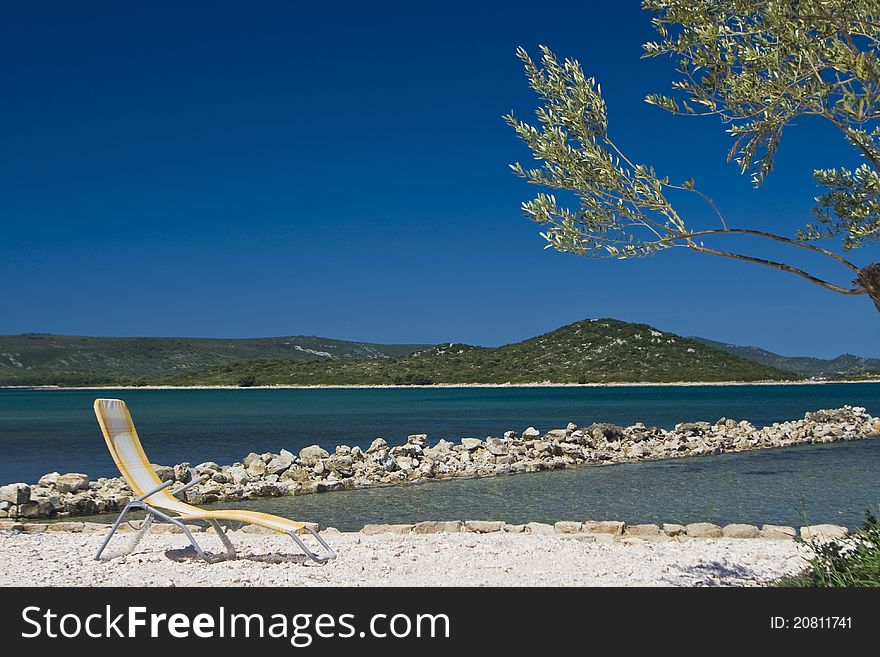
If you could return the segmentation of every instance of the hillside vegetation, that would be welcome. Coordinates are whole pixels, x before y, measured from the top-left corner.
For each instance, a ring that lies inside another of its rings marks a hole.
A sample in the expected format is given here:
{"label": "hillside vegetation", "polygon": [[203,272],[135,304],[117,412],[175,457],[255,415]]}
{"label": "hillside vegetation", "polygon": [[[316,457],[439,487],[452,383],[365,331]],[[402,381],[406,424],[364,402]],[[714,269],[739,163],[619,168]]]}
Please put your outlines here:
{"label": "hillside vegetation", "polygon": [[552,382],[557,383],[721,381],[785,380],[799,378],[791,373],[749,361],[710,347],[695,340],[659,331],[645,324],[631,324],[610,319],[580,321],[531,339],[497,348],[487,348],[456,344],[439,345],[397,358],[362,360],[327,360],[303,363],[274,359],[224,365],[166,379],[165,383],[177,385],[222,385],[435,384]]}
{"label": "hillside vegetation", "polygon": [[27,334],[14,336],[0,336],[0,385],[73,385],[146,384],[176,376],[185,376],[212,368],[268,358],[291,363],[320,360],[365,360],[401,356],[425,347],[425,345],[386,345],[303,336],[249,339],[75,337],[43,334]]}

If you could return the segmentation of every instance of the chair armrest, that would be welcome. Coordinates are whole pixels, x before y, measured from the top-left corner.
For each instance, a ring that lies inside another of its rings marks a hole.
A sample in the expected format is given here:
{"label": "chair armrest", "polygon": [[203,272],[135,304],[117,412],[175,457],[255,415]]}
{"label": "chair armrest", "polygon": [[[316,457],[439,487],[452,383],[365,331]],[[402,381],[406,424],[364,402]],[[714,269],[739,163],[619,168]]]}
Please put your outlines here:
{"label": "chair armrest", "polygon": [[135,501],[142,501],[147,498],[156,493],[167,488],[173,484],[173,480],[169,480],[161,485],[146,493],[139,497],[135,498]]}
{"label": "chair armrest", "polygon": [[193,479],[188,483],[172,492],[172,496],[177,496],[192,487],[204,481],[207,478],[203,475],[197,478]]}

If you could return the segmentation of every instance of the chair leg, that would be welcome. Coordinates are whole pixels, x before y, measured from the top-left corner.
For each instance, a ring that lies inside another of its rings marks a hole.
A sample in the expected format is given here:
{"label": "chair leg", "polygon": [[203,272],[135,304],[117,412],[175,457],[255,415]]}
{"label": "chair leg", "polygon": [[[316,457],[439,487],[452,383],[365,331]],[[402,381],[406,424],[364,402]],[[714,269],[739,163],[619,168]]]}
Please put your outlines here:
{"label": "chair leg", "polygon": [[94,558],[96,560],[101,560],[101,555],[109,543],[112,537],[118,529],[121,524],[124,520],[127,514],[133,507],[132,503],[126,505],[114,523],[97,552]]}
{"label": "chair leg", "polygon": [[310,526],[304,527],[310,532],[327,552],[327,556],[321,556],[310,550],[298,536],[293,532],[286,532],[299,546],[307,556],[318,563],[325,563],[337,558],[337,554],[321,536]]}
{"label": "chair leg", "polygon": [[234,545],[228,537],[217,520],[213,518],[209,521],[226,549],[226,556],[229,560],[235,558],[236,552]]}
{"label": "chair leg", "polygon": [[181,529],[191,544],[198,556],[207,562],[210,563],[217,561],[206,554],[198,544],[184,523],[161,512],[151,507],[146,506],[146,508],[159,519],[174,525]]}

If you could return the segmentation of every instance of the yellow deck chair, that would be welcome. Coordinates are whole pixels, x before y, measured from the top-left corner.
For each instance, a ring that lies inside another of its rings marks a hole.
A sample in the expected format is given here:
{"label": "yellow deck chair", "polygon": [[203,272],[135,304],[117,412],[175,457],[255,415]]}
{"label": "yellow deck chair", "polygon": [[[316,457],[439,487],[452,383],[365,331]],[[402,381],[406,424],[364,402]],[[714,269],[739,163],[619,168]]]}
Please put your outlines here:
{"label": "yellow deck chair", "polygon": [[[167,489],[175,482],[161,482],[145,454],[125,402],[117,399],[95,399],[94,406],[97,419],[112,457],[135,497],[121,512],[94,558],[99,561],[110,540],[131,509],[144,509],[148,514],[138,538],[142,536],[153,520],[168,522],[181,528],[198,556],[210,562],[235,557],[234,547],[217,521],[234,521],[261,526],[290,536],[308,557],[321,564],[336,558],[336,554],[309,523],[293,521],[269,514],[243,510],[206,510],[186,503],[177,498],[181,493],[202,481],[204,477],[196,478],[173,492]],[[184,522],[203,521],[209,523],[217,533],[226,549],[226,554],[219,557],[203,552]],[[305,545],[296,532],[302,529],[309,531],[326,551],[326,556],[319,556]],[[175,514],[174,518],[159,509]]]}

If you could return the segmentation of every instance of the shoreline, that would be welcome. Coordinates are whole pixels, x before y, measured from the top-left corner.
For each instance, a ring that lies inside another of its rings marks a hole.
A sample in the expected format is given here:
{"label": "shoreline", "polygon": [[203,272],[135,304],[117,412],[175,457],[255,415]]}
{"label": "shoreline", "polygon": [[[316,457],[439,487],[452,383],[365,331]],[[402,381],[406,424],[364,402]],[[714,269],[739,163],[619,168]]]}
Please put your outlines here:
{"label": "shoreline", "polygon": [[[133,545],[134,531],[128,530],[111,542],[111,548],[127,545],[108,561],[94,561],[94,555],[108,528],[80,522],[48,524],[0,522],[0,549],[6,557],[0,565],[0,585],[43,587],[76,585],[146,587],[205,586],[522,586],[524,582],[537,586],[768,586],[784,576],[801,572],[811,554],[811,541],[840,540],[847,534],[844,528],[828,526],[806,528],[807,543],[797,542],[792,527],[739,525],[637,525],[626,527],[615,521],[561,521],[554,524],[507,525],[497,521],[431,521],[410,525],[367,525],[359,532],[340,532],[328,527],[320,532],[339,554],[337,560],[321,565],[309,561],[284,535],[249,529],[227,532],[238,554],[209,564],[185,551],[188,541],[173,525],[154,525],[142,540]],[[213,531],[193,526],[198,543],[215,555],[222,547]]]}
{"label": "shoreline", "polygon": [[299,390],[400,389],[511,388],[571,388],[658,387],[717,387],[740,386],[788,386],[850,384],[880,384],[880,379],[862,380],[843,380],[751,381],[724,381],[702,382],[698,381],[678,382],[601,382],[583,384],[542,382],[524,383],[479,383],[457,384],[407,385],[385,384],[338,384],[242,386],[218,385],[175,386],[171,385],[145,385],[141,386],[121,385],[64,386],[44,385],[0,386],[0,390],[63,391],[72,390]]}

